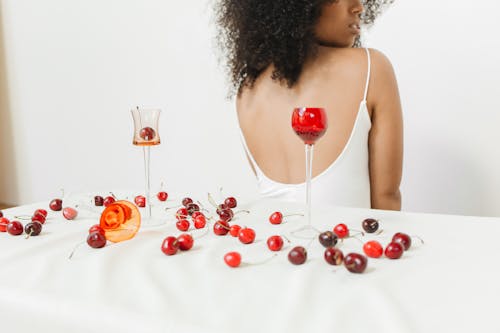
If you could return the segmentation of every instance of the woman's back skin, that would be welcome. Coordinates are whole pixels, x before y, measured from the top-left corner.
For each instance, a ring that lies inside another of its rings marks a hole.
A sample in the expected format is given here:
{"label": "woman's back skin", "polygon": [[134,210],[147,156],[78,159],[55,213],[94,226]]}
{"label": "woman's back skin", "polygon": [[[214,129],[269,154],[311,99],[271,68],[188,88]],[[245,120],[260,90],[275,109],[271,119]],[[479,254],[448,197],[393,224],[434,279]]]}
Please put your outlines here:
{"label": "woman's back skin", "polygon": [[[237,99],[237,108],[240,125],[250,151],[259,167],[267,177],[277,182],[295,184],[305,182],[304,144],[291,128],[291,115],[294,107],[324,107],[328,117],[328,129],[323,137],[315,144],[313,170],[313,177],[319,174],[330,166],[342,152],[348,141],[364,94],[368,67],[367,50],[358,48],[340,48],[319,46],[318,53],[305,63],[298,82],[291,88],[271,78],[273,67],[271,66],[260,75],[253,86],[243,88]],[[401,179],[403,148],[403,130],[400,101],[396,80],[391,64],[383,54],[370,48],[371,70],[367,99],[367,106],[372,125],[369,135],[369,165],[372,208],[400,210],[401,205],[399,186]]]}

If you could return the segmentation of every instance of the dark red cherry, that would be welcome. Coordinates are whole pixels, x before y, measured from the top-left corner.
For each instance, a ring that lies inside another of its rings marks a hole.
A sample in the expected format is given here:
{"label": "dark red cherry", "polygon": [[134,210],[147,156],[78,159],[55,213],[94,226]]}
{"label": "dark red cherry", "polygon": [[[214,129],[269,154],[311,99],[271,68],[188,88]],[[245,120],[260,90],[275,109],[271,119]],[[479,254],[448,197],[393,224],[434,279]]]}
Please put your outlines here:
{"label": "dark red cherry", "polygon": [[362,226],[363,230],[368,233],[373,233],[377,231],[379,227],[379,225],[378,221],[372,218],[368,218],[364,220],[363,219]]}
{"label": "dark red cherry", "polygon": [[231,221],[234,215],[233,211],[229,208],[218,211],[218,214],[221,220],[227,221],[227,222]]}
{"label": "dark red cherry", "polygon": [[93,232],[89,234],[87,238],[87,244],[93,248],[101,248],[105,246],[106,244],[106,239],[104,235],[99,232]]}
{"label": "dark red cherry", "polygon": [[400,243],[404,248],[404,250],[408,250],[411,246],[412,241],[410,236],[404,233],[398,232],[393,236],[392,241]]}
{"label": "dark red cherry", "polygon": [[386,247],[384,252],[385,256],[391,259],[398,259],[403,255],[404,249],[403,245],[401,243],[397,242],[391,242]]}
{"label": "dark red cherry", "polygon": [[363,273],[367,266],[367,258],[364,256],[360,254],[356,253],[350,253],[345,256],[344,260],[344,264],[345,266],[350,272],[355,273]]}
{"label": "dark red cherry", "polygon": [[94,202],[95,206],[103,206],[104,204],[104,198],[101,196],[98,195],[94,197]]}
{"label": "dark red cherry", "polygon": [[38,236],[40,233],[42,229],[42,225],[40,222],[34,221],[36,222],[31,222],[25,225],[25,233],[29,235],[30,236]]}
{"label": "dark red cherry", "polygon": [[16,236],[22,234],[23,232],[23,225],[18,221],[11,221],[7,226],[7,232],[12,235]]}
{"label": "dark red cherry", "polygon": [[183,199],[182,200],[182,204],[185,208],[186,207],[190,204],[194,202],[193,201],[191,198],[187,197]]}
{"label": "dark red cherry", "polygon": [[168,197],[168,193],[164,191],[161,191],[157,193],[157,197],[159,201],[166,201]]}
{"label": "dark red cherry", "polygon": [[288,254],[288,259],[292,264],[296,265],[300,265],[304,263],[306,261],[307,257],[307,252],[305,248],[301,246],[297,246],[290,250]]}
{"label": "dark red cherry", "polygon": [[338,240],[338,238],[333,232],[329,231],[327,231],[320,233],[320,235],[318,237],[320,243],[326,248],[332,247],[336,245]]}
{"label": "dark red cherry", "polygon": [[237,206],[237,202],[235,198],[233,197],[229,197],[225,199],[224,203],[228,208],[232,208],[231,209],[236,207]]}
{"label": "dark red cherry", "polygon": [[62,210],[62,200],[60,199],[53,199],[49,204],[50,209],[54,211],[58,211]]}
{"label": "dark red cherry", "polygon": [[332,247],[328,247],[325,251],[324,254],[324,258],[326,262],[332,265],[338,265],[342,264],[344,256],[343,255],[342,251],[336,248]]}

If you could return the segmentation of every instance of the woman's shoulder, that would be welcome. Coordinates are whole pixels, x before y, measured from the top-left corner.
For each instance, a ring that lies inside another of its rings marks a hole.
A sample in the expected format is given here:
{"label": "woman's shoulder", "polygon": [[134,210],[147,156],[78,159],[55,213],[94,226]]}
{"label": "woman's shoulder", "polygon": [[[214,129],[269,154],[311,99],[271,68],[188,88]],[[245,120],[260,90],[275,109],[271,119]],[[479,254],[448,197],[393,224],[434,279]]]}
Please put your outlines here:
{"label": "woman's shoulder", "polygon": [[390,60],[382,51],[372,48],[320,48],[319,53],[319,58],[333,65],[341,63],[344,65],[363,66],[367,64],[367,50],[368,50],[372,64],[382,68],[392,67]]}

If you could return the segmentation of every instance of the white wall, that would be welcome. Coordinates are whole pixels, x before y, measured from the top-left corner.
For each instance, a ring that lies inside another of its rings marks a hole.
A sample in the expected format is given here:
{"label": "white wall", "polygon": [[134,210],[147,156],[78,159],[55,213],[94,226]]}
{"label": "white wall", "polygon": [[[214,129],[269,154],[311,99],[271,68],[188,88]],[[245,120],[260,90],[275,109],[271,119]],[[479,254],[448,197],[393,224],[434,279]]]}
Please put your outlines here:
{"label": "white wall", "polygon": [[[231,103],[225,100],[226,92],[223,72],[217,65],[212,45],[213,34],[210,25],[210,0],[167,1],[161,0],[1,0],[0,60],[0,166],[0,202],[19,204],[48,199],[57,196],[61,187],[71,192],[101,192],[120,189],[143,190],[143,169],[141,149],[132,146],[132,122],[129,109],[135,106],[158,107],[164,110],[160,120],[161,146],[152,148],[152,179],[155,188],[164,180],[168,191],[179,197],[188,194],[198,197],[223,185],[225,192],[245,197],[253,197],[255,189],[252,175],[242,152],[235,127],[236,120]],[[490,0],[474,5],[449,1],[398,1],[383,17],[367,37],[368,46],[383,50],[392,60],[398,76],[405,116],[405,157],[403,185],[404,210],[500,216],[500,207],[496,203],[500,197],[500,157],[496,146],[500,136],[494,128],[500,121],[498,113],[500,44],[494,33],[494,23],[500,4]]]}

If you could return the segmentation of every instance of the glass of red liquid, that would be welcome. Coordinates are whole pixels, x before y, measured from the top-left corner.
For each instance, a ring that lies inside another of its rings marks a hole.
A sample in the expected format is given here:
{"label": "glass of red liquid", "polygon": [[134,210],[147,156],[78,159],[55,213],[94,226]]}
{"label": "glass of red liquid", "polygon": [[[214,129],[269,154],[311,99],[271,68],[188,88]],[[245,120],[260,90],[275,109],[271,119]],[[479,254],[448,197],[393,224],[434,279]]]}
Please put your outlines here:
{"label": "glass of red liquid", "polygon": [[133,144],[143,148],[145,175],[145,192],[146,204],[145,202],[146,219],[144,219],[144,225],[152,224],[152,220],[150,194],[150,147],[155,146],[160,144],[160,138],[158,128],[159,118],[161,111],[160,109],[141,109],[138,108],[131,110],[134,124],[134,129]]}
{"label": "glass of red liquid", "polygon": [[315,230],[312,225],[311,218],[311,190],[312,166],[314,145],[325,133],[328,128],[326,111],[322,108],[316,107],[300,107],[293,110],[291,121],[292,128],[298,136],[302,139],[305,144],[306,177],[306,213],[307,225],[299,230],[310,229]]}

